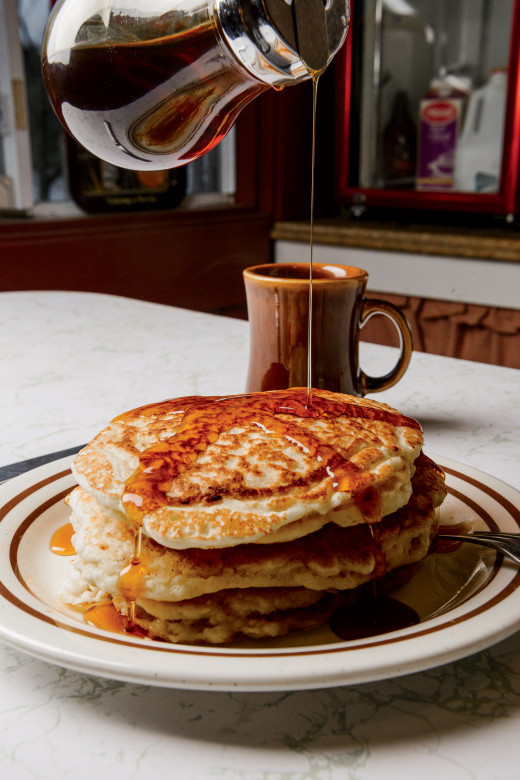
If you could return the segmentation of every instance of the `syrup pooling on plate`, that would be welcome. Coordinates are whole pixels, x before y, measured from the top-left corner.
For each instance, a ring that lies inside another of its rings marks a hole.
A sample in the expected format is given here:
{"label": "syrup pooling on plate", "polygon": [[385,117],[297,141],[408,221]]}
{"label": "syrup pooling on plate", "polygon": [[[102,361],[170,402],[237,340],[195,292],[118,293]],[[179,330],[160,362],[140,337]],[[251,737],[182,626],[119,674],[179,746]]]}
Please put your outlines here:
{"label": "syrup pooling on plate", "polygon": [[371,602],[367,603],[362,599],[354,605],[338,610],[329,621],[330,628],[337,636],[345,640],[355,640],[379,635],[408,628],[419,623],[420,619],[416,611],[406,604],[389,596],[380,597],[376,596]]}
{"label": "syrup pooling on plate", "polygon": [[[142,634],[140,630],[136,631],[135,622],[135,601],[141,591],[143,578],[147,569],[140,559],[141,545],[141,528],[136,533],[134,558],[121,572],[118,584],[120,590],[128,604],[128,613],[127,617],[118,612],[111,601],[80,606],[85,622],[97,628],[114,632],[122,633],[129,632]],[[56,555],[63,556],[70,556],[75,555],[76,551],[72,542],[74,531],[73,525],[69,522],[58,528],[52,536],[49,545],[50,551]]]}
{"label": "syrup pooling on plate", "polygon": [[72,538],[74,531],[72,524],[69,522],[57,529],[52,536],[49,546],[52,553],[63,556],[70,556],[75,554],[74,546],[72,542]]}
{"label": "syrup pooling on plate", "polygon": [[118,633],[124,633],[126,628],[126,621],[123,615],[118,612],[111,601],[106,601],[89,606],[85,610],[83,616],[86,623],[96,628]]}
{"label": "syrup pooling on plate", "polygon": [[115,633],[136,635],[143,638],[147,636],[147,632],[141,629],[133,623],[131,619],[126,617],[116,609],[112,601],[105,601],[90,606],[85,609],[83,617],[86,623],[96,628]]}

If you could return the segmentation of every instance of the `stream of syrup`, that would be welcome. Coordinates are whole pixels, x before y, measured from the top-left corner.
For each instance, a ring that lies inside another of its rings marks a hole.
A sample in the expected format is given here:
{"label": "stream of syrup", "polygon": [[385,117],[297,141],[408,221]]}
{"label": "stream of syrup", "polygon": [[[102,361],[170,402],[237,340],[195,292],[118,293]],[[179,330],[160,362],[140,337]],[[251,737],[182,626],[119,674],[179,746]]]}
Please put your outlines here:
{"label": "stream of syrup", "polygon": [[317,107],[318,86],[320,73],[315,73],[312,78],[313,92],[312,133],[311,168],[310,218],[310,243],[309,252],[310,256],[309,269],[309,287],[308,310],[308,331],[307,338],[308,342],[307,359],[307,385],[308,399],[309,405],[312,401],[312,324],[313,302],[313,261],[314,239],[315,199],[316,145]]}

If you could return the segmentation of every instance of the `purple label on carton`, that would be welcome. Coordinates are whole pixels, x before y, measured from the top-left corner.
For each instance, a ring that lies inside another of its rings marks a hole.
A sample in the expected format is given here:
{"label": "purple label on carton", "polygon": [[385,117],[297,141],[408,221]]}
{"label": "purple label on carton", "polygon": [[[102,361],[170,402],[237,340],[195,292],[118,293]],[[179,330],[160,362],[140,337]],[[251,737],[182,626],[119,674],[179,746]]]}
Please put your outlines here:
{"label": "purple label on carton", "polygon": [[427,191],[449,191],[454,189],[455,177],[455,154],[460,121],[461,105],[460,99],[429,98],[422,101],[420,111],[419,150],[416,186],[418,190]]}

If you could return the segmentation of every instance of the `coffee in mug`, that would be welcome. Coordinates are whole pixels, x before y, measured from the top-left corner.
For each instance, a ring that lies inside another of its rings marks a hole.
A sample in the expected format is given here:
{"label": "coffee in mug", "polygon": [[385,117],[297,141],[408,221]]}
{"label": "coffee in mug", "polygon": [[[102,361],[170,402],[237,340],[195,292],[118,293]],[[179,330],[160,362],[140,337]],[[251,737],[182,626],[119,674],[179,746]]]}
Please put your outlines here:
{"label": "coffee in mug", "polygon": [[[368,274],[365,270],[345,265],[312,264],[312,289],[310,294],[310,265],[306,263],[284,263],[253,266],[244,271],[250,332],[250,355],[246,391],[251,392],[309,386],[324,389],[360,396],[384,390],[400,380],[408,367],[413,347],[411,330],[405,315],[390,302],[365,297]],[[359,367],[359,343],[361,326],[374,314],[384,314],[392,320],[400,334],[400,353],[396,364],[392,370],[380,377],[369,376]],[[311,303],[312,318],[309,329],[309,307]]]}

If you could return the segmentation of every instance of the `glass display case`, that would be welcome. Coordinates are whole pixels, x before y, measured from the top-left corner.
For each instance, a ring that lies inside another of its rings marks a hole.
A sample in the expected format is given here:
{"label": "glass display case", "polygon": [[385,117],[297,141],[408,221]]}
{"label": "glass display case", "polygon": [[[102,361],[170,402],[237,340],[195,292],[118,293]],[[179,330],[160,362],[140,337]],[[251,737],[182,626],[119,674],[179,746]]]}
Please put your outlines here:
{"label": "glass display case", "polygon": [[488,212],[514,220],[519,211],[520,113],[519,74],[519,0],[352,0],[352,31],[338,69],[338,167],[337,178],[339,201],[358,210],[373,206]]}

